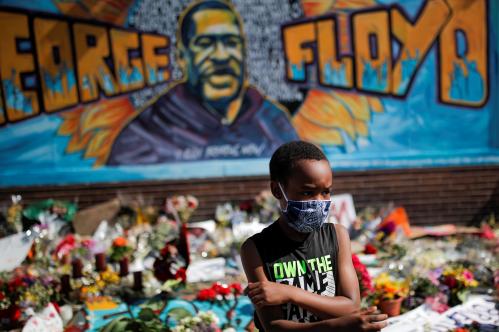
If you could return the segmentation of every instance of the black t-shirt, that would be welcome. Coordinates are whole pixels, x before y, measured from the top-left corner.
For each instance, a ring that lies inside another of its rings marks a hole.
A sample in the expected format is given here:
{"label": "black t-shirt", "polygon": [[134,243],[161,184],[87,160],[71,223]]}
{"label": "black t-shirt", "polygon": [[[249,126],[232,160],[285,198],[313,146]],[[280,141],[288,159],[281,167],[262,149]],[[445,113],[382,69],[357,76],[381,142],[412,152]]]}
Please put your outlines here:
{"label": "black t-shirt", "polygon": [[[296,242],[285,236],[278,222],[275,222],[261,232],[251,237],[260,255],[266,275],[269,281],[288,284],[325,296],[335,296],[338,283],[338,242],[335,228],[333,224],[324,224],[320,229],[309,234],[303,242]],[[314,314],[291,303],[282,305],[283,317],[287,320],[299,322],[312,322],[320,320]],[[263,328],[255,312],[254,316],[256,327],[263,331]]]}

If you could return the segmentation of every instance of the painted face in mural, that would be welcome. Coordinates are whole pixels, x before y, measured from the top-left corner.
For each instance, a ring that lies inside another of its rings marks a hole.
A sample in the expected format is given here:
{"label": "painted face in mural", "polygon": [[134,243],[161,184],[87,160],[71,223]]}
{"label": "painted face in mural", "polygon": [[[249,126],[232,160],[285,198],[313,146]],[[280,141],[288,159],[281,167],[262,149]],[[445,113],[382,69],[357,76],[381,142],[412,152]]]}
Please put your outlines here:
{"label": "painted face in mural", "polygon": [[192,89],[206,101],[216,107],[225,105],[236,98],[240,93],[244,80],[244,43],[239,22],[235,14],[229,10],[221,9],[206,9],[195,12],[190,21],[193,25],[190,29],[189,38],[185,40],[186,44],[181,47],[179,63],[183,68],[189,84]]}

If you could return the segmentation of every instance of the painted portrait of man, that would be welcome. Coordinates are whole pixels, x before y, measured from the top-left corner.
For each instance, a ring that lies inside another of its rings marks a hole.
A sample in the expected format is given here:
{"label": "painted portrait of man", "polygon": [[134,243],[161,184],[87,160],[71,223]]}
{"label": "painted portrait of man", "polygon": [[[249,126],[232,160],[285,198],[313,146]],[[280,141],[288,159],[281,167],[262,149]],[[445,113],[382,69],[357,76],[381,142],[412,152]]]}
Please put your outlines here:
{"label": "painted portrait of man", "polygon": [[177,35],[177,62],[183,71],[184,79],[170,87],[167,91],[151,102],[123,128],[113,145],[107,161],[107,165],[142,165],[178,161],[243,158],[268,157],[281,144],[298,138],[289,114],[284,107],[269,99],[248,83],[245,62],[245,41],[243,31],[242,20],[231,4],[214,0],[194,3],[183,12],[179,21]]}

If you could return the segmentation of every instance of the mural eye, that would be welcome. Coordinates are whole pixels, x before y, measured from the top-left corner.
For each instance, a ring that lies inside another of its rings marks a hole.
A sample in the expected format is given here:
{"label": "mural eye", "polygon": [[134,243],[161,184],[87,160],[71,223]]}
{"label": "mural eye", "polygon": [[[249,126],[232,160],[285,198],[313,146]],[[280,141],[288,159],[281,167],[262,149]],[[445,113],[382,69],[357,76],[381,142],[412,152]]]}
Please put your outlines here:
{"label": "mural eye", "polygon": [[232,48],[235,48],[239,46],[242,42],[240,37],[235,36],[232,36],[225,38],[224,41],[225,46]]}
{"label": "mural eye", "polygon": [[195,45],[200,47],[203,48],[207,48],[211,47],[214,43],[214,42],[213,38],[207,37],[200,37],[200,38],[196,40]]}

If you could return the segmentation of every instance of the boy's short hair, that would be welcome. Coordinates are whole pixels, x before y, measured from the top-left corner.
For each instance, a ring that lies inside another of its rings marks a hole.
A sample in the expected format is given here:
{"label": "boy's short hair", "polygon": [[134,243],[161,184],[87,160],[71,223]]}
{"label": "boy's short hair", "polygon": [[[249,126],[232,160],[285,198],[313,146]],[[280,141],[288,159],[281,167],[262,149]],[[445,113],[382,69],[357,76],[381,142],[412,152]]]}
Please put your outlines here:
{"label": "boy's short hair", "polygon": [[281,145],[273,154],[269,164],[271,180],[280,182],[284,185],[295,167],[297,161],[304,160],[327,160],[325,154],[314,144],[303,141],[293,141]]}

